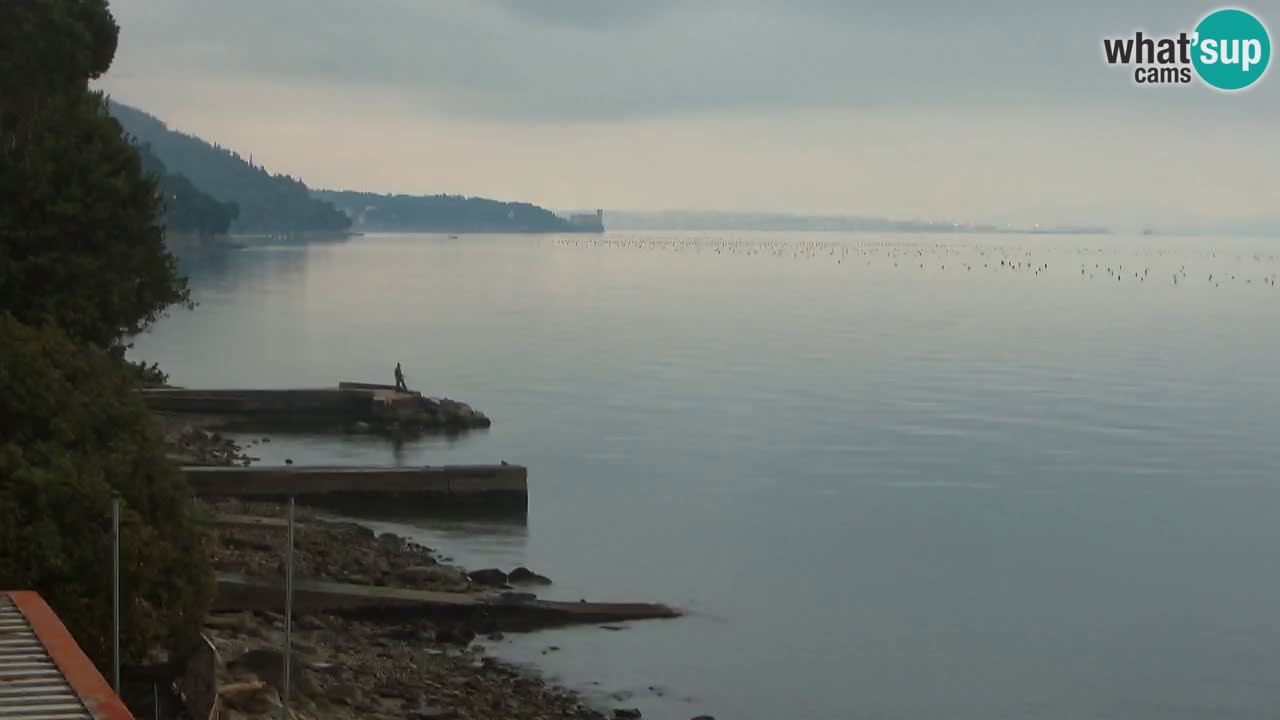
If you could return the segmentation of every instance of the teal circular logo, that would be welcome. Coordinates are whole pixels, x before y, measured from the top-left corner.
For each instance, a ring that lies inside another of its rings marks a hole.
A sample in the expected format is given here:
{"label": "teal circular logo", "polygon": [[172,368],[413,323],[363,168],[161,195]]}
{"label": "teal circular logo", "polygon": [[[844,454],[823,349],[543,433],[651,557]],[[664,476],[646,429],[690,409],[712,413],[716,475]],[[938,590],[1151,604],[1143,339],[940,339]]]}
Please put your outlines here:
{"label": "teal circular logo", "polygon": [[1193,38],[1193,64],[1201,79],[1214,88],[1230,91],[1244,89],[1259,80],[1265,72],[1269,63],[1271,51],[1269,36],[1265,27],[1254,15],[1240,9],[1220,9],[1204,17],[1197,26]]}

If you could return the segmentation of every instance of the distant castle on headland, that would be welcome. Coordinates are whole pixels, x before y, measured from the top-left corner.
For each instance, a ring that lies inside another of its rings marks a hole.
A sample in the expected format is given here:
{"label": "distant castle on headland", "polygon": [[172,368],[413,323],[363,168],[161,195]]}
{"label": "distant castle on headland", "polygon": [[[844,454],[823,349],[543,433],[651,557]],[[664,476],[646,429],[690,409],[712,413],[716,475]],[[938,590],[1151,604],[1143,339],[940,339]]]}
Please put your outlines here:
{"label": "distant castle on headland", "polygon": [[567,220],[570,232],[604,232],[603,219],[603,209],[596,209],[594,213],[576,213],[570,214]]}

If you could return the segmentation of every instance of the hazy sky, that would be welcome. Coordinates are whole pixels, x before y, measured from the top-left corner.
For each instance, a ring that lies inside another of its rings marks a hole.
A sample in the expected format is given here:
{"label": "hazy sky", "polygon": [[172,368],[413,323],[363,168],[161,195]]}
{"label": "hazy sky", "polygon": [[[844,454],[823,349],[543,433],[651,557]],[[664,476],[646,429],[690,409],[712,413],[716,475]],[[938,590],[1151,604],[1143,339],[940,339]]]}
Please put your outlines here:
{"label": "hazy sky", "polygon": [[[148,110],[174,127],[235,148],[271,169],[299,176],[314,187],[417,193],[449,192],[528,201],[554,208],[703,209],[848,214],[1006,222],[1212,222],[1280,219],[1280,72],[1274,68],[1250,91],[1229,95],[1193,86],[1140,87],[1129,70],[1102,62],[1102,37],[1185,31],[1216,5],[1182,0],[902,0],[704,0],[114,0],[111,5],[122,28],[117,61],[101,85],[117,99]],[[1280,2],[1244,4],[1269,24],[1276,42]]]}

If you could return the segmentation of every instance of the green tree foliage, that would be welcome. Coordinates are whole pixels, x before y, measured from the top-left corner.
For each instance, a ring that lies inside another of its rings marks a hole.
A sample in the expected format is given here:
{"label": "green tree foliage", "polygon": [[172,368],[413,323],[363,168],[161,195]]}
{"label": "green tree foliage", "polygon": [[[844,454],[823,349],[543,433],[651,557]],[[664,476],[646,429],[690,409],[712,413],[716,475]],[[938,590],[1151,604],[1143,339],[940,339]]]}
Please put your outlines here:
{"label": "green tree foliage", "polygon": [[168,306],[188,300],[185,283],[177,277],[175,260],[164,249],[162,228],[156,221],[161,201],[154,181],[141,172],[140,159],[109,114],[101,94],[88,92],[87,81],[107,70],[116,46],[116,27],[103,0],[30,0],[0,3],[0,306],[28,324],[56,323],[77,338],[107,347],[150,326]]}
{"label": "green tree foliage", "polygon": [[442,232],[561,232],[571,229],[566,220],[548,210],[528,203],[506,202],[483,198],[452,195],[419,196],[389,195],[350,191],[316,191],[316,196],[331,202],[351,215],[360,218],[361,226],[376,230],[408,230]]}
{"label": "green tree foliage", "polygon": [[161,440],[136,391],[138,370],[127,367],[120,355],[127,337],[146,328],[170,305],[187,301],[186,285],[177,277],[175,259],[165,250],[159,216],[162,205],[155,181],[143,172],[140,157],[106,109],[104,97],[88,90],[88,80],[107,70],[116,47],[117,28],[103,0],[0,0],[0,587],[34,589],[42,593],[90,655],[104,668],[110,646],[110,499],[117,492],[123,501],[122,569],[124,649],[132,659],[159,645],[181,650],[197,631],[211,594],[211,576],[189,489],[180,473],[167,462]]}
{"label": "green tree foliage", "polygon": [[122,497],[122,648],[135,660],[156,646],[182,650],[195,636],[212,595],[210,570],[186,480],[167,460],[154,423],[138,395],[131,371],[109,353],[76,343],[55,327],[30,328],[0,313],[0,588],[37,588],[59,614],[83,648],[104,668],[111,651],[110,503],[113,492]]}
{"label": "green tree foliage", "polygon": [[54,322],[76,337],[106,347],[149,327],[168,306],[188,300],[185,282],[177,277],[175,259],[165,250],[162,226],[157,221],[161,204],[155,181],[142,173],[139,156],[123,136],[117,123],[107,114],[102,97],[90,92],[49,94],[19,117],[0,139],[11,147],[0,162],[0,305],[28,324]]}
{"label": "green tree foliage", "polygon": [[250,163],[237,154],[193,136],[171,130],[160,120],[135,108],[113,102],[109,109],[140,145],[146,145],[172,172],[182,174],[203,191],[223,201],[233,202],[238,206],[239,214],[232,227],[237,232],[293,233],[345,231],[350,225],[349,218],[331,204],[313,197],[308,187],[301,181],[286,175],[271,174],[264,168]]}
{"label": "green tree foliage", "polygon": [[52,91],[84,90],[88,79],[100,77],[109,67],[117,47],[118,28],[105,3],[91,0],[8,0],[0,5],[0,87],[5,91],[0,96],[0,106],[25,104]]}
{"label": "green tree foliage", "polygon": [[144,361],[127,362],[126,366],[131,373],[135,382],[146,388],[155,388],[167,386],[169,376],[162,370],[157,363],[148,364]]}

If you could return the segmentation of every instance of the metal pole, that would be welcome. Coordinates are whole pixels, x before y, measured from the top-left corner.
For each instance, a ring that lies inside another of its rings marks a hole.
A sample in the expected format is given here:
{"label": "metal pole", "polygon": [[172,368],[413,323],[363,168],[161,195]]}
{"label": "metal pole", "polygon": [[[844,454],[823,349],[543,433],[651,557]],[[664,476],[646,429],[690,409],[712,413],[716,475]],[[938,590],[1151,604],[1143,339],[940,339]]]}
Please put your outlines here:
{"label": "metal pole", "polygon": [[291,680],[291,637],[293,590],[294,519],[295,498],[290,495],[288,507],[288,523],[286,561],[285,633],[282,699],[282,720],[289,720],[289,703]]}
{"label": "metal pole", "polygon": [[116,695],[120,694],[120,591],[119,587],[120,571],[120,552],[119,548],[120,532],[120,500],[118,496],[112,499],[112,609],[113,619],[112,623],[113,645],[113,684]]}

